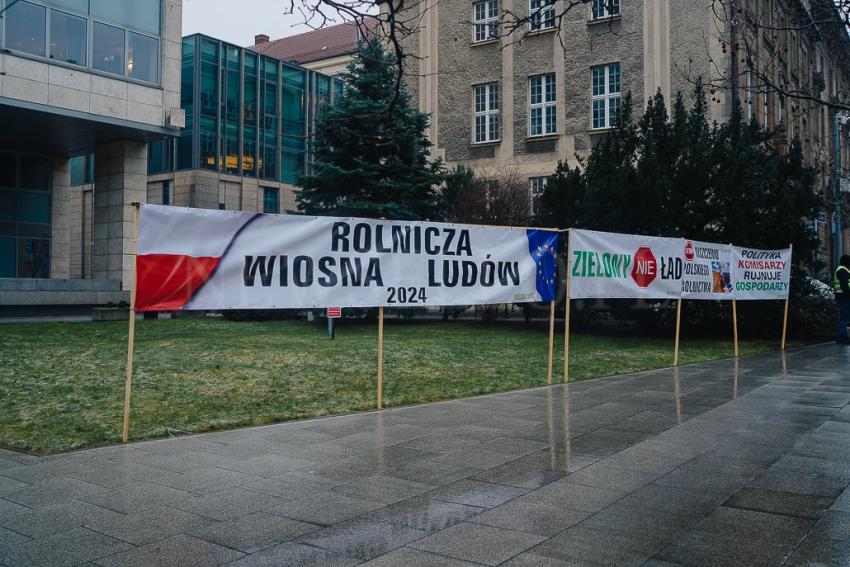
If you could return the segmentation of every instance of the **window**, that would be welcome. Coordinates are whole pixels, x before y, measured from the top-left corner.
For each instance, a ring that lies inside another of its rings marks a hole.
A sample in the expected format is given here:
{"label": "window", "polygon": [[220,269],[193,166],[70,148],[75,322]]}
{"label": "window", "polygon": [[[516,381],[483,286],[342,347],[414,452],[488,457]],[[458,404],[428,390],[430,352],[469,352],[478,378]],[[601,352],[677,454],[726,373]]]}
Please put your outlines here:
{"label": "window", "polygon": [[620,105],[620,64],[611,64],[592,68],[592,129],[601,129],[614,127]]}
{"label": "window", "polygon": [[282,69],[282,131],[288,134],[305,134],[306,121],[305,100],[305,88],[306,80],[304,71],[284,65]]}
{"label": "window", "polygon": [[344,75],[337,75],[333,81],[334,101],[335,105],[343,96],[345,90]]}
{"label": "window", "polygon": [[329,77],[316,74],[316,102],[319,109],[331,103],[331,81]]}
{"label": "window", "polygon": [[474,87],[474,141],[477,143],[498,141],[500,136],[500,111],[499,88],[498,82],[482,85]]}
{"label": "window", "polygon": [[86,55],[87,51],[86,40],[86,20],[81,18],[53,10],[51,14],[50,35],[50,58],[56,60],[83,66],[86,65]]}
{"label": "window", "polygon": [[134,0],[130,1],[102,0],[90,0],[90,11],[91,15],[110,22],[156,35],[160,35],[161,0]]}
{"label": "window", "polygon": [[480,42],[498,38],[499,36],[499,4],[498,0],[485,0],[473,3],[473,42]]}
{"label": "window", "polygon": [[276,214],[279,213],[279,191],[277,188],[263,187],[263,212]]}
{"label": "window", "polygon": [[605,18],[616,16],[620,15],[620,0],[592,0],[591,7],[591,18],[595,20]]}
{"label": "window", "polygon": [[171,205],[171,181],[165,180],[167,181],[163,181],[162,188],[162,205]]}
{"label": "window", "polygon": [[555,28],[555,13],[554,0],[530,0],[529,6],[530,24],[530,31],[536,31]]}
{"label": "window", "polygon": [[124,30],[94,21],[93,28],[92,51],[92,67],[97,70],[118,75],[124,75],[124,51],[125,43]]}
{"label": "window", "polygon": [[530,183],[530,206],[529,211],[530,217],[540,213],[540,200],[546,188],[548,181],[548,177],[534,177],[529,179]]}
{"label": "window", "polygon": [[6,48],[43,57],[45,53],[46,31],[46,8],[22,0],[14,4],[11,4],[3,15],[3,21],[5,21],[5,44]]}
{"label": "window", "polygon": [[159,57],[158,48],[158,41],[153,38],[130,32],[128,44],[127,75],[131,78],[153,83],[158,82]]}
{"label": "window", "polygon": [[305,172],[306,163],[305,140],[303,137],[290,136],[283,136],[281,140],[281,170],[283,183],[295,184],[298,180]]}
{"label": "window", "polygon": [[530,136],[538,136],[555,134],[557,130],[556,122],[556,97],[555,74],[532,76],[529,80],[530,86]]}
{"label": "window", "polygon": [[242,167],[242,176],[255,177],[255,162],[257,154],[257,145],[256,138],[257,132],[256,128],[246,126],[243,130],[243,144]]}
{"label": "window", "polygon": [[0,277],[16,278],[48,278],[51,229],[50,218],[50,162],[45,158],[4,153],[0,153]]}
{"label": "window", "polygon": [[71,180],[71,186],[79,186],[94,183],[94,154],[88,154],[70,158]]}

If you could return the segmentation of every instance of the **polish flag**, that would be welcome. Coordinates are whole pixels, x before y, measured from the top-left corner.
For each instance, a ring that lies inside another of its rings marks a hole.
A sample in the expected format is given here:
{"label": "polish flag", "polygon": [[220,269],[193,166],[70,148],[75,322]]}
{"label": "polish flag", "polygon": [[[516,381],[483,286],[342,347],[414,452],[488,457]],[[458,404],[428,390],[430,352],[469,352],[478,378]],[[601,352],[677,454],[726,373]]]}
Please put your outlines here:
{"label": "polish flag", "polygon": [[[136,262],[136,312],[181,310],[214,274],[221,260],[241,231],[260,215],[234,211],[229,214],[219,211],[210,211],[151,205],[142,205],[141,211]],[[174,232],[175,220],[179,220],[179,232]],[[216,222],[209,222],[213,216]]]}

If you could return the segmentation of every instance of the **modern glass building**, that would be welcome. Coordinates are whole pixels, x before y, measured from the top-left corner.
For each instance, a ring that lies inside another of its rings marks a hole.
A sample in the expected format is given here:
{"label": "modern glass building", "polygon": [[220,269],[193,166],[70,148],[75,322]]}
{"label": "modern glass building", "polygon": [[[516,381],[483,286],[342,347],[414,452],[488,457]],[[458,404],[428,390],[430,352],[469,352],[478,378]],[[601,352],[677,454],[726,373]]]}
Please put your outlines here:
{"label": "modern glass building", "polygon": [[0,310],[10,306],[95,304],[125,300],[132,275],[133,203],[146,197],[148,143],[166,139],[178,140],[184,116],[180,103],[181,27],[182,0],[0,0]]}
{"label": "modern glass building", "polygon": [[149,201],[185,206],[278,212],[294,205],[293,183],[307,170],[313,119],[321,105],[331,103],[335,94],[341,91],[343,84],[336,79],[198,33],[182,39],[181,105],[186,115],[186,125],[178,139],[151,143],[149,153]]}

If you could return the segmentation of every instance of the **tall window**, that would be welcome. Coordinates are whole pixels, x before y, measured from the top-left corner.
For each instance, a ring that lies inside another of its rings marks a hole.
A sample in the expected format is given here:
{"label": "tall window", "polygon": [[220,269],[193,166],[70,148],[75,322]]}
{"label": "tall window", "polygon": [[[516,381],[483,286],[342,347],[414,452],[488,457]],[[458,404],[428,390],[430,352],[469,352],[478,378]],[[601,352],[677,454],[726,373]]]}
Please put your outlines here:
{"label": "tall window", "polygon": [[51,14],[50,35],[50,50],[49,57],[55,60],[85,66],[87,61],[86,31],[87,23],[85,19],[54,10]]}
{"label": "tall window", "polygon": [[474,29],[473,42],[479,42],[499,38],[499,4],[498,0],[485,0],[473,3],[473,19]]}
{"label": "tall window", "polygon": [[616,63],[592,68],[592,128],[597,129],[610,128],[614,126],[620,106],[621,79],[620,74],[620,65]]}
{"label": "tall window", "polygon": [[272,213],[276,214],[279,213],[279,191],[277,188],[265,187],[263,189],[263,213]]}
{"label": "tall window", "polygon": [[5,47],[11,49],[38,56],[45,56],[46,26],[46,11],[44,7],[23,1],[8,6],[1,23],[5,20]]}
{"label": "tall window", "polygon": [[162,205],[171,205],[171,181],[167,180],[162,182]]}
{"label": "tall window", "polygon": [[548,177],[534,177],[529,179],[530,185],[530,190],[529,194],[530,200],[530,206],[529,211],[531,217],[540,213],[540,200],[545,190],[548,181]]}
{"label": "tall window", "polygon": [[0,153],[0,278],[49,278],[49,268],[51,229],[50,208],[50,161],[45,158],[7,153]]}
{"label": "tall window", "polygon": [[620,14],[620,0],[592,0],[591,7],[591,15],[592,19],[599,19],[616,16]]}
{"label": "tall window", "polygon": [[535,31],[555,28],[555,8],[554,6],[555,0],[529,0],[529,14],[530,18],[529,23],[531,31]]}
{"label": "tall window", "polygon": [[475,124],[474,141],[477,143],[498,141],[500,134],[500,106],[499,87],[498,83],[491,83],[483,85],[479,85],[474,88],[474,106]]}
{"label": "tall window", "polygon": [[530,85],[530,136],[537,136],[555,134],[557,130],[556,109],[556,86],[554,74],[533,76],[529,79]]}
{"label": "tall window", "polygon": [[107,73],[119,75],[123,73],[124,63],[125,33],[119,28],[94,21],[93,30],[92,48],[93,56],[93,68]]}

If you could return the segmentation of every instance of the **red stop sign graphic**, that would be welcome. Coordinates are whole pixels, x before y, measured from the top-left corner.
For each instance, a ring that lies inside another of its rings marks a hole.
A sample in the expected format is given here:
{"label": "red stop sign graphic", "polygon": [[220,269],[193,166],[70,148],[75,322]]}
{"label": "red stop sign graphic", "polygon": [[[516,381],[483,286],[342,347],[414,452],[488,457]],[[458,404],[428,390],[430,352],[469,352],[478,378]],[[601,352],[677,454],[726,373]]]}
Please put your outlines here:
{"label": "red stop sign graphic", "polygon": [[631,274],[633,279],[639,288],[646,288],[653,282],[657,275],[657,261],[650,248],[646,246],[641,246],[636,252],[634,256],[634,263]]}
{"label": "red stop sign graphic", "polygon": [[692,241],[687,241],[684,252],[685,257],[688,261],[692,261],[695,256],[695,250]]}

